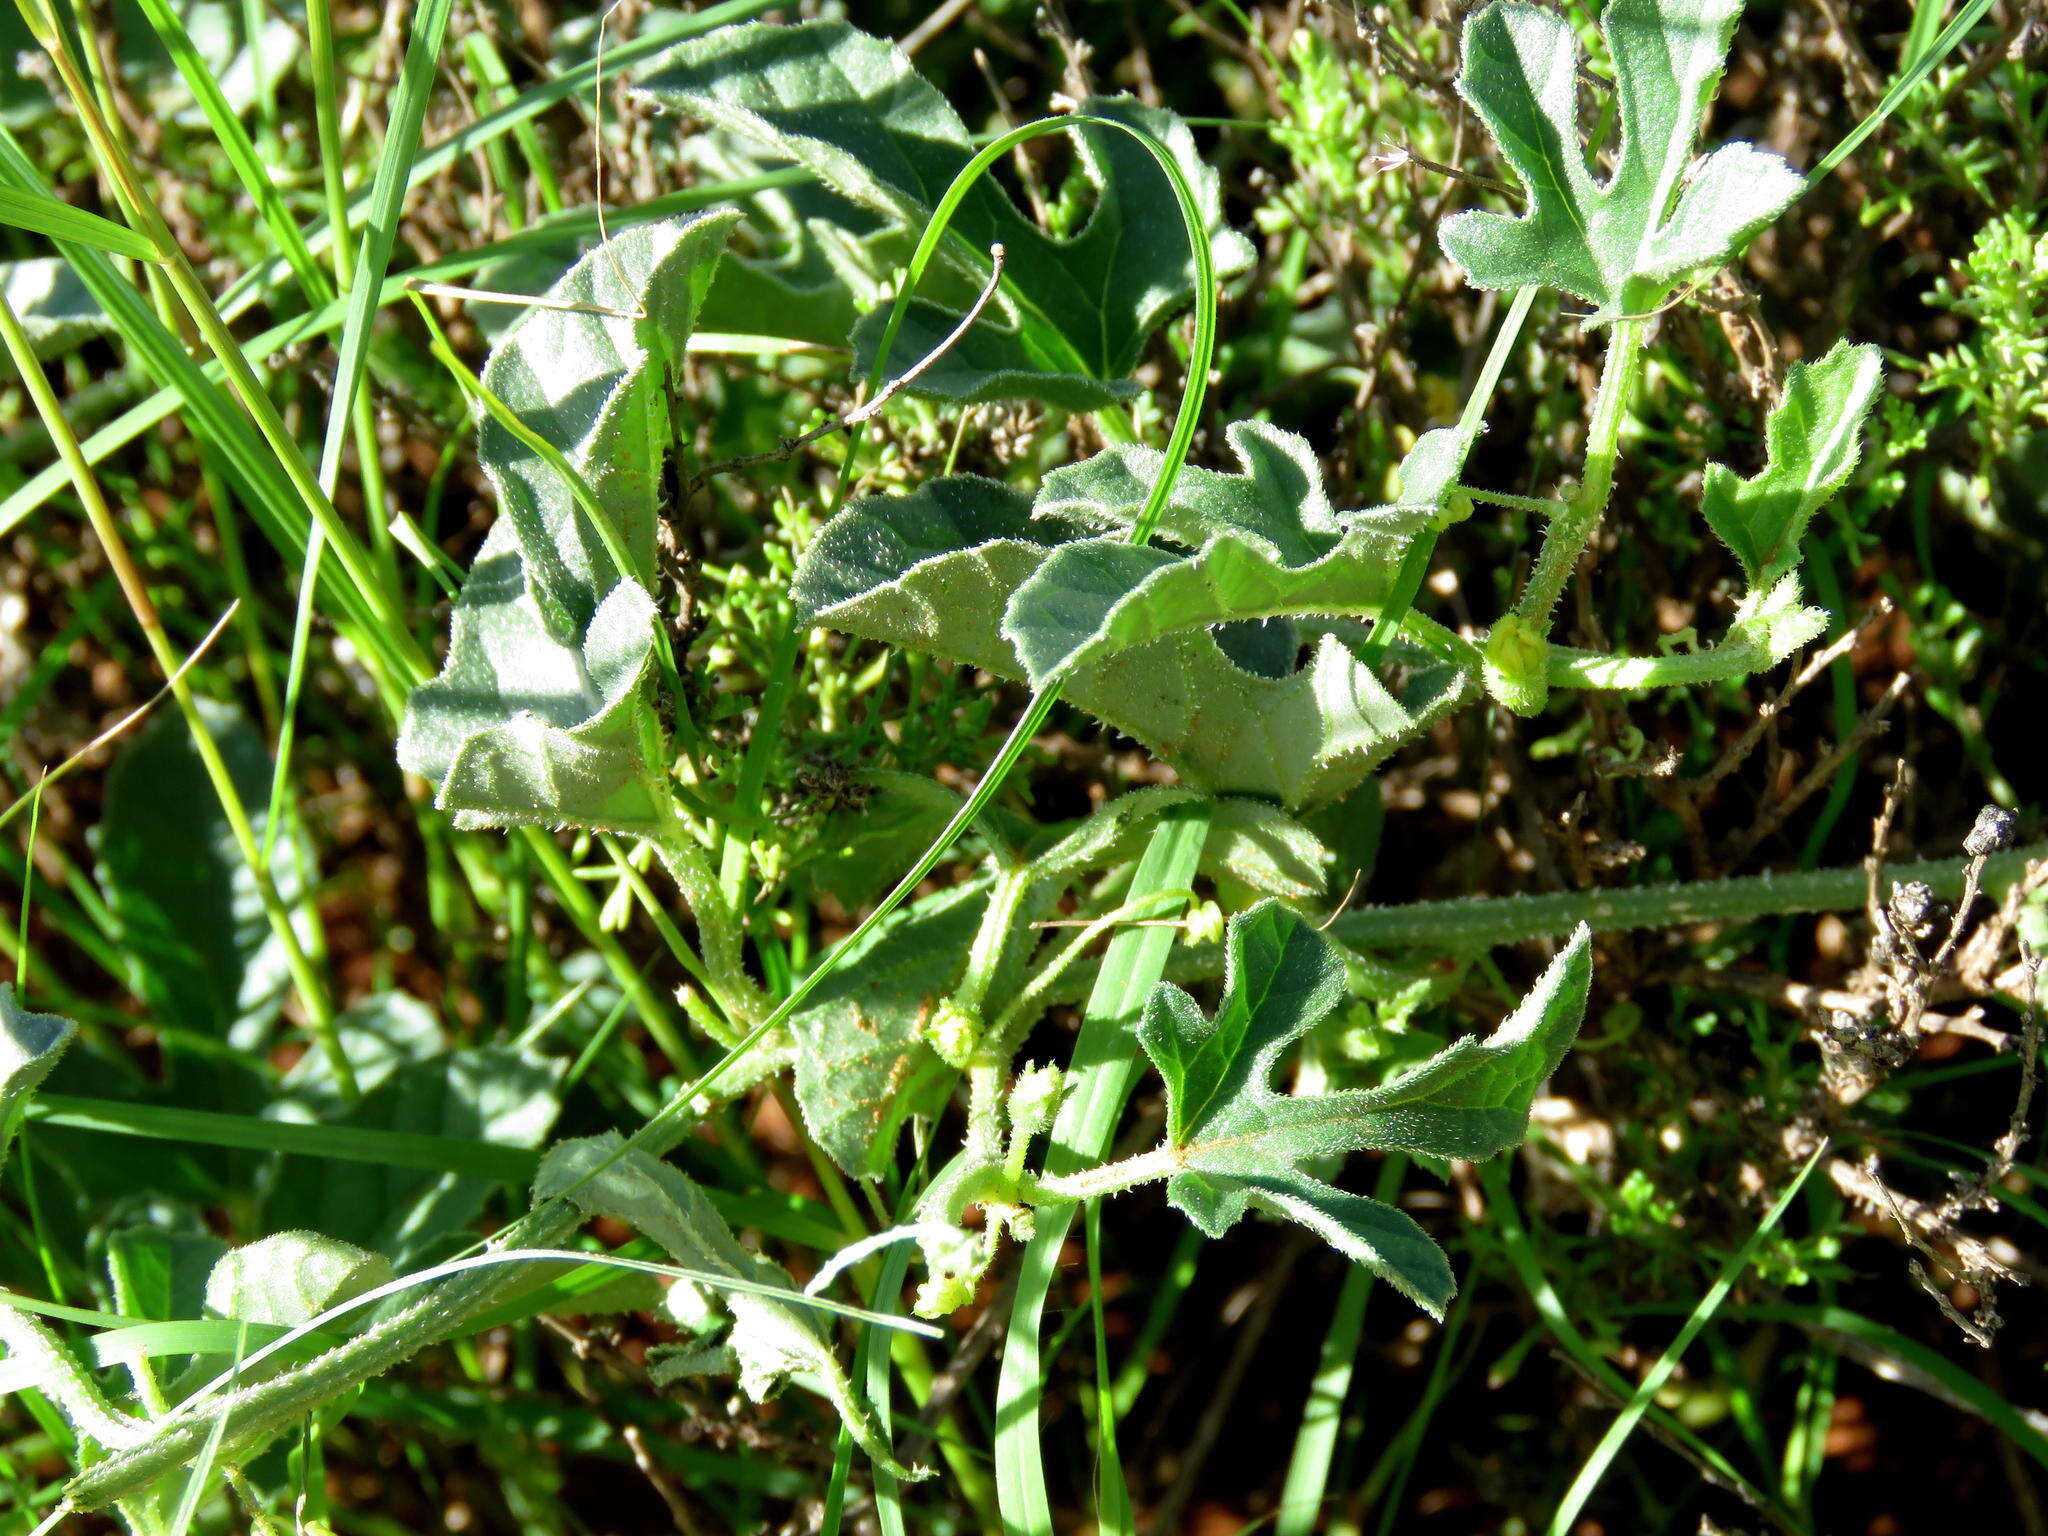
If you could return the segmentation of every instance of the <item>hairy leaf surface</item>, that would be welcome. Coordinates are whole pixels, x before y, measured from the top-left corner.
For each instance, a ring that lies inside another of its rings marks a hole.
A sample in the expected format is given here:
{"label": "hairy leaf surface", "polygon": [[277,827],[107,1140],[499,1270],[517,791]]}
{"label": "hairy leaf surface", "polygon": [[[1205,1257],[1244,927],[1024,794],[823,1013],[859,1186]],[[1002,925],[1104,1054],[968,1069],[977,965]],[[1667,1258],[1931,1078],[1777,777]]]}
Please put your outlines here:
{"label": "hairy leaf surface", "polygon": [[[1410,541],[1430,525],[1427,513],[1389,509],[1336,513],[1306,441],[1261,423],[1236,422],[1227,433],[1243,474],[1188,467],[1175,480],[1161,534],[1193,549],[1179,551],[1159,542],[1137,547],[1119,533],[1068,543],[1053,552],[1010,601],[1002,628],[1036,687],[1073,666],[1164,637],[1226,624],[1277,628],[1282,641],[1278,675],[1292,671],[1295,616],[1372,617],[1390,596]],[[1047,476],[1038,504],[1041,511],[1094,526],[1129,525],[1164,461],[1156,450],[1120,446]],[[1246,635],[1236,646],[1241,660],[1255,640]]]}
{"label": "hairy leaf surface", "polygon": [[[1292,807],[1321,803],[1345,791],[1406,738],[1464,698],[1471,682],[1461,666],[1420,657],[1393,689],[1350,648],[1353,636],[1325,623],[1311,640],[1287,615],[1372,613],[1394,573],[1411,513],[1337,514],[1330,509],[1305,443],[1267,427],[1241,427],[1232,440],[1256,471],[1235,475],[1184,469],[1161,526],[1163,537],[1219,550],[1210,562],[1094,537],[1133,521],[1157,462],[1142,449],[1116,449],[1048,477],[1037,507],[1012,488],[971,476],[932,480],[908,496],[861,501],[829,522],[800,562],[793,594],[803,619],[1017,678],[1034,676],[1015,639],[1027,636],[1041,658],[1073,653],[1066,637],[1085,627],[1090,638],[1063,676],[1063,697],[1146,745],[1202,790],[1265,795]],[[1192,567],[1168,577],[1175,602],[1162,618],[1145,602],[1117,602],[1121,575],[1166,570],[1169,562]],[[1047,566],[1075,546],[1084,549],[1076,577],[1110,573],[1092,588],[1039,581]],[[1095,641],[1093,616],[1105,613],[1130,627]],[[1136,556],[1127,571],[1111,543]]]}
{"label": "hairy leaf surface", "polygon": [[1479,288],[1509,289],[1544,283],[1595,304],[1599,320],[1650,310],[1684,273],[1725,261],[1799,194],[1805,183],[1780,157],[1747,144],[1729,144],[1693,164],[1693,146],[1720,76],[1742,0],[1610,0],[1600,22],[1612,62],[1621,134],[1611,175],[1597,184],[1576,124],[1579,47],[1566,19],[1517,0],[1496,0],[1466,22],[1458,90],[1486,122],[1523,188],[1528,207],[1520,217],[1470,209],[1443,223],[1442,246]]}
{"label": "hairy leaf surface", "polygon": [[[926,355],[955,327],[967,298],[987,276],[991,244],[1006,248],[1001,315],[987,315],[915,385],[921,393],[962,401],[1033,398],[1070,410],[1091,410],[1137,391],[1128,378],[1149,335],[1192,298],[1193,264],[1178,204],[1158,166],[1137,142],[1116,129],[1082,128],[1074,136],[1079,172],[1093,198],[1083,226],[1067,238],[1044,233],[986,176],[969,191],[952,220],[941,251],[956,283],[946,302],[917,301],[910,307],[888,363],[892,376]],[[922,233],[949,183],[974,155],[972,137],[951,106],[894,45],[833,20],[787,26],[759,23],[724,28],[680,45],[639,87],[659,103],[702,117],[814,171],[832,191],[909,232]],[[1248,265],[1251,247],[1222,223],[1214,173],[1200,162],[1187,127],[1173,114],[1122,98],[1086,100],[1079,110],[1142,127],[1167,146],[1196,191],[1220,276]],[[884,317],[876,309],[855,329],[857,375],[870,370]]]}
{"label": "hairy leaf surface", "polygon": [[1298,1096],[1283,1095],[1271,1085],[1286,1052],[1343,1000],[1344,968],[1335,948],[1297,915],[1269,900],[1231,919],[1226,935],[1226,979],[1222,1002],[1210,1017],[1180,988],[1164,982],[1153,992],[1138,1030],[1141,1043],[1167,1084],[1169,1199],[1206,1234],[1219,1237],[1252,1206],[1300,1221],[1439,1316],[1453,1290],[1449,1268],[1440,1251],[1410,1219],[1380,1204],[1333,1188],[1306,1170],[1313,1161],[1352,1151],[1376,1149],[1473,1159],[1489,1157],[1521,1141],[1533,1095],[1567,1050],[1581,1020],[1590,979],[1590,937],[1582,928],[1512,1016],[1487,1038],[1464,1039],[1381,1087]]}
{"label": "hairy leaf surface", "polygon": [[952,1076],[917,1034],[922,1017],[957,984],[986,903],[987,885],[978,882],[948,890],[904,910],[885,922],[850,952],[788,1024],[797,1048],[795,1078],[798,1101],[811,1136],[848,1174],[870,1176],[891,1149],[916,1084]]}
{"label": "hairy leaf surface", "polygon": [[382,1256],[315,1232],[294,1230],[275,1234],[229,1251],[216,1262],[206,1281],[205,1304],[213,1314],[246,1322],[291,1327],[307,1321],[337,1303],[392,1278],[392,1265]]}
{"label": "hairy leaf surface", "polygon": [[665,409],[665,366],[680,358],[736,212],[726,210],[630,229],[583,257],[549,292],[550,299],[605,311],[535,308],[506,332],[483,371],[482,382],[525,428],[555,447],[584,483],[602,528],[555,464],[488,414],[479,425],[479,457],[499,495],[500,515],[471,567],[455,609],[449,655],[442,673],[411,696],[399,741],[400,763],[435,784],[438,804],[464,827],[540,824],[645,832],[660,821],[664,807],[662,738],[647,695],[655,650],[654,543],[663,461],[671,433]]}
{"label": "hairy leaf surface", "polygon": [[1842,341],[1817,361],[1795,363],[1788,371],[1780,401],[1769,414],[1766,425],[1767,465],[1747,480],[1718,462],[1705,469],[1702,507],[1707,523],[1739,559],[1753,589],[1766,587],[1797,564],[1801,539],[1809,519],[1846,481],[1860,456],[1862,427],[1883,383],[1882,359],[1876,346]]}

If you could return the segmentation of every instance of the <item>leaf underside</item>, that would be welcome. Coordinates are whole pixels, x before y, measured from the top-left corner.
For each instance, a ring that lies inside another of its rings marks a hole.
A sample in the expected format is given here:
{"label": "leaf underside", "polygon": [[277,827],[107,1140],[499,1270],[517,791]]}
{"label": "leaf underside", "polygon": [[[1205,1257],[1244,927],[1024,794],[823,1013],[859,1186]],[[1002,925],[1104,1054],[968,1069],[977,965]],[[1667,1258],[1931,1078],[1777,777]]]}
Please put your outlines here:
{"label": "leaf underside", "polygon": [[1336,1189],[1307,1170],[1320,1160],[1368,1148],[1475,1160],[1495,1155],[1522,1140],[1533,1095],[1566,1052],[1581,1022],[1590,980],[1590,934],[1582,927],[1509,1019],[1488,1037],[1465,1039],[1380,1087],[1296,1096],[1276,1092],[1271,1083],[1289,1049],[1336,1008],[1345,997],[1344,966],[1335,948],[1300,917],[1269,900],[1231,919],[1226,935],[1226,975],[1222,1001],[1208,1017],[1188,994],[1166,982],[1155,989],[1139,1027],[1139,1041],[1166,1083],[1168,1104],[1169,1201],[1209,1236],[1220,1236],[1252,1207],[1302,1223],[1439,1317],[1455,1289],[1445,1256],[1412,1219],[1375,1201]]}
{"label": "leaf underside", "polygon": [[1778,156],[1744,143],[1728,144],[1695,163],[1692,146],[1720,78],[1742,0],[1611,0],[1600,20],[1612,64],[1621,131],[1613,171],[1596,183],[1577,125],[1579,47],[1568,21],[1517,0],[1496,0],[1465,24],[1458,90],[1483,118],[1523,189],[1527,211],[1519,216],[1470,209],[1445,221],[1440,232],[1444,248],[1477,287],[1503,289],[1546,284],[1594,304],[1596,322],[1647,311],[1686,273],[1724,262],[1803,191],[1804,180]]}
{"label": "leaf underside", "polygon": [[[943,268],[933,295],[911,303],[886,368],[899,375],[949,335],[987,275],[992,244],[1006,249],[1002,295],[966,336],[915,382],[916,392],[959,402],[1031,398],[1067,410],[1092,410],[1137,393],[1129,377],[1151,333],[1192,299],[1193,264],[1179,205],[1158,165],[1129,134],[1085,126],[1074,132],[1077,171],[1093,200],[1086,222],[1067,239],[1045,233],[987,176],[977,181],[958,206],[940,248]],[[834,192],[912,235],[922,234],[951,181],[975,153],[969,131],[945,99],[894,45],[834,20],[787,26],[759,23],[723,28],[678,46],[638,87],[655,102],[701,118],[811,170]],[[1133,124],[1163,142],[1194,188],[1220,276],[1248,266],[1250,245],[1222,223],[1215,173],[1201,162],[1187,126],[1171,113],[1120,97],[1085,101],[1079,111]],[[868,312],[854,331],[856,376],[870,372],[884,317],[880,309]]]}
{"label": "leaf underside", "polygon": [[828,524],[800,563],[793,594],[803,619],[1038,684],[1060,675],[1066,700],[1145,744],[1198,789],[1270,796],[1293,808],[1335,799],[1407,738],[1462,700],[1471,683],[1460,666],[1421,656],[1391,688],[1351,649],[1362,618],[1376,612],[1427,515],[1393,508],[1340,514],[1330,507],[1312,456],[1302,439],[1259,424],[1236,424],[1229,437],[1245,472],[1181,471],[1160,530],[1182,548],[1129,546],[1126,535],[1160,461],[1152,450],[1120,447],[1048,476],[1036,505],[1010,487],[970,476],[931,481],[908,496],[861,501]]}
{"label": "leaf underside", "polygon": [[[592,306],[607,313],[535,307],[505,333],[483,371],[482,382],[526,428],[557,447],[585,484],[611,535],[600,533],[558,469],[488,414],[479,425],[479,458],[499,495],[500,514],[469,571],[457,601],[447,665],[410,699],[399,739],[399,762],[435,784],[438,804],[465,828],[536,823],[644,833],[660,822],[665,805],[659,737],[647,695],[655,647],[654,544],[663,462],[670,431],[664,407],[665,364],[680,357],[737,211],[724,210],[628,230],[585,256],[550,290],[549,299]],[[622,570],[606,545],[616,545],[630,569]]]}

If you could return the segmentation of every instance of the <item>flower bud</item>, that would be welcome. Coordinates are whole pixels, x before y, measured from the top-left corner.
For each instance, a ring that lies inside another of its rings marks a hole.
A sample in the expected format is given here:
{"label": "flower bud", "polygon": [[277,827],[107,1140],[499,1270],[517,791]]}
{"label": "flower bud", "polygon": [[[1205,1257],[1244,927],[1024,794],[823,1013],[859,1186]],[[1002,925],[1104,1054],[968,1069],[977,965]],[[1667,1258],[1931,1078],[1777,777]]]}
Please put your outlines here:
{"label": "flower bud", "polygon": [[964,1070],[981,1036],[982,1022],[977,1014],[948,997],[920,1023],[920,1033],[932,1050],[950,1066]]}
{"label": "flower bud", "polygon": [[1189,943],[1196,944],[1213,944],[1222,942],[1225,930],[1225,917],[1217,903],[1205,900],[1195,904],[1184,920],[1184,932]]}
{"label": "flower bud", "polygon": [[1517,715],[1528,717],[1540,712],[1547,699],[1548,643],[1536,628],[1518,615],[1508,614],[1497,622],[1481,649],[1487,692]]}
{"label": "flower bud", "polygon": [[1057,1108],[1063,1087],[1063,1074],[1057,1065],[1042,1065],[1029,1068],[1018,1076],[1010,1091],[1008,1105],[1013,1138],[1027,1140],[1049,1127]]}

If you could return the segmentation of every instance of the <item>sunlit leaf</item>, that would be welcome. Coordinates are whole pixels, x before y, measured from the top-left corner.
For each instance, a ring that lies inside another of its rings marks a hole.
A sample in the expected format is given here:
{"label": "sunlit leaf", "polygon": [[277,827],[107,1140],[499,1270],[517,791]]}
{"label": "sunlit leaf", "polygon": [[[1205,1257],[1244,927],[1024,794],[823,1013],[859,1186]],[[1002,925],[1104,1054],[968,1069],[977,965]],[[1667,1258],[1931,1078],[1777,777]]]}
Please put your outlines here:
{"label": "sunlit leaf", "polygon": [[482,374],[483,385],[531,432],[555,447],[582,480],[602,527],[556,465],[489,415],[479,425],[479,457],[499,494],[500,514],[471,568],[455,610],[449,658],[440,676],[413,692],[399,739],[400,763],[434,783],[439,804],[467,827],[532,823],[643,832],[660,823],[665,810],[664,753],[648,690],[655,655],[654,543],[663,465],[673,436],[665,405],[666,368],[679,361],[735,213],[729,210],[631,229],[589,253],[550,290],[549,298],[586,309],[534,308],[505,333]]}
{"label": "sunlit leaf", "polygon": [[1600,22],[1613,67],[1621,130],[1612,173],[1597,183],[1578,129],[1579,48],[1569,22],[1560,15],[1512,0],[1497,0],[1466,21],[1458,91],[1480,113],[1521,185],[1528,206],[1520,217],[1470,209],[1443,222],[1442,246],[1478,287],[1504,289],[1546,284],[1594,304],[1600,320],[1650,311],[1684,274],[1726,261],[1800,194],[1805,181],[1778,156],[1743,143],[1726,145],[1696,163],[1692,156],[1703,116],[1720,78],[1742,0],[1610,0]]}
{"label": "sunlit leaf", "polygon": [[1767,461],[1764,470],[1745,480],[1720,463],[1706,466],[1701,509],[1710,527],[1740,560],[1752,587],[1766,587],[1798,563],[1800,542],[1809,519],[1845,483],[1860,456],[1862,428],[1884,380],[1877,347],[1843,341],[1817,361],[1795,363],[1787,373],[1781,398],[1766,422]]}
{"label": "sunlit leaf", "polygon": [[1220,1236],[1253,1206],[1303,1223],[1439,1316],[1454,1287],[1442,1253],[1409,1218],[1373,1201],[1334,1189],[1307,1170],[1320,1159],[1372,1148],[1468,1159],[1487,1158],[1520,1142],[1534,1094],[1567,1050],[1581,1022],[1590,978],[1590,939],[1582,928],[1518,1008],[1491,1036],[1462,1040],[1381,1087],[1291,1096],[1272,1087],[1286,1052],[1345,998],[1344,969],[1335,947],[1298,916],[1269,901],[1231,919],[1226,933],[1226,987],[1215,1013],[1206,1017],[1188,993],[1163,982],[1148,1002],[1138,1038],[1167,1085],[1168,1135],[1159,1156],[1168,1173],[1168,1199],[1210,1237]]}

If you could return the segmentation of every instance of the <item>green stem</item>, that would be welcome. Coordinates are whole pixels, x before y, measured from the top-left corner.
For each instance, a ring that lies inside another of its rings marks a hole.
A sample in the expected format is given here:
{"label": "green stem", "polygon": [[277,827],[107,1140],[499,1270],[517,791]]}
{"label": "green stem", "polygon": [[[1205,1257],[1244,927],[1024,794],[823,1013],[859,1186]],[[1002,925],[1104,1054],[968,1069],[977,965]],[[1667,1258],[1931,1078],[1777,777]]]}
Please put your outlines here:
{"label": "green stem", "polygon": [[703,850],[696,845],[679,818],[671,813],[670,823],[649,839],[677,887],[682,891],[696,922],[707,979],[718,1002],[730,1018],[746,1023],[760,1018],[766,1010],[758,988],[744,968],[742,928]]}
{"label": "green stem", "polygon": [[[966,967],[949,1000],[970,1017],[979,1020],[990,988],[1015,931],[1021,909],[1033,885],[1033,870],[1028,863],[1003,870],[995,880],[987,906],[969,950]],[[985,1028],[968,1060],[966,1072],[969,1096],[965,1148],[970,1159],[991,1161],[1002,1153],[1002,1099],[1009,1079],[1009,1055],[990,1048],[996,1042]]]}
{"label": "green stem", "polygon": [[[1757,875],[1705,882],[1672,882],[1629,888],[1414,903],[1396,907],[1369,907],[1344,913],[1330,925],[1331,936],[1349,947],[1372,949],[1414,946],[1435,950],[1476,949],[1565,934],[1582,921],[1599,931],[1658,929],[1705,922],[1743,922],[1771,916],[1861,909],[1866,895],[1865,870],[1856,867]],[[1881,887],[1887,892],[1908,881],[1926,882],[1941,900],[1959,896],[1969,859],[1959,857],[1886,866]],[[2025,876],[2030,865],[2048,859],[2048,841],[1997,853],[1985,862],[1983,886],[1992,900]]]}
{"label": "green stem", "polygon": [[1603,654],[1552,645],[1545,670],[1546,682],[1555,687],[1603,690],[1628,690],[1699,685],[1745,677],[1772,667],[1776,662],[1766,649],[1746,636],[1738,634],[1710,647],[1655,657]]}
{"label": "green stem", "polygon": [[1646,320],[1633,318],[1614,321],[1589,424],[1584,475],[1578,490],[1547,527],[1534,569],[1514,612],[1541,637],[1548,637],[1554,608],[1604,512],[1611,493],[1622,428],[1640,376]]}

